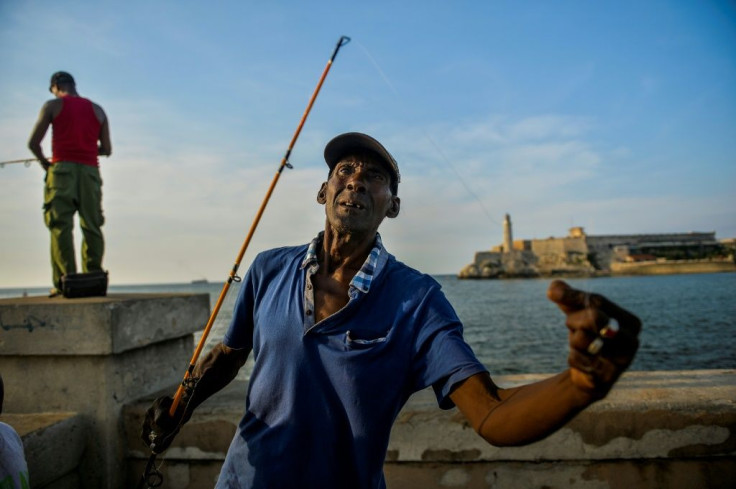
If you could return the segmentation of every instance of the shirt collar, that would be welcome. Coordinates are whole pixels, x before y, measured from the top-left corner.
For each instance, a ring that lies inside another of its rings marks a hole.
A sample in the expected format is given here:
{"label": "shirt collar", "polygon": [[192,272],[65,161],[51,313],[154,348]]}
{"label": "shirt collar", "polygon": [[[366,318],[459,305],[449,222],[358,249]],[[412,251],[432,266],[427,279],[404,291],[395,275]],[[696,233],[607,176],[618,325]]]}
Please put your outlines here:
{"label": "shirt collar", "polygon": [[[376,233],[374,245],[361,268],[351,280],[350,287],[357,289],[364,293],[368,292],[376,271],[379,258],[384,249],[381,238],[379,233]],[[321,231],[311,242],[301,265],[301,270],[312,264],[317,264],[318,259],[317,254],[319,247],[323,241],[324,231]]]}

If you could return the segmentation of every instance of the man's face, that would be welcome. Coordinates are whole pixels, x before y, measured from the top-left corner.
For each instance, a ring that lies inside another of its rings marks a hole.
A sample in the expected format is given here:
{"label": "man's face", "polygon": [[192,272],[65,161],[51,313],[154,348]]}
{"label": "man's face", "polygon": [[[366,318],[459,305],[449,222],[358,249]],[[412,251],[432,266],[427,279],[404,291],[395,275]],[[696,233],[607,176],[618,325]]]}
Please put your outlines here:
{"label": "man's face", "polygon": [[374,234],[385,217],[394,217],[398,216],[400,199],[393,195],[390,188],[391,180],[390,174],[383,164],[370,158],[347,157],[338,163],[333,170],[327,182],[323,184],[317,200],[326,206],[326,213],[329,224],[339,232]]}

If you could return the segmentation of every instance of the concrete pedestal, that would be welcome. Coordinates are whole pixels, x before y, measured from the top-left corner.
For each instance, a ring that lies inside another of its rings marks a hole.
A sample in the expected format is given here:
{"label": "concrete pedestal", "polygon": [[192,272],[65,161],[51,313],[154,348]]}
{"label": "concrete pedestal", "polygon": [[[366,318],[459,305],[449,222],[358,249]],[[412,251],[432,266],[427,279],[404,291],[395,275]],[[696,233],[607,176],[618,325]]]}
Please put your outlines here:
{"label": "concrete pedestal", "polygon": [[194,349],[193,332],[203,329],[209,314],[209,296],[205,294],[122,294],[96,298],[74,299],[21,298],[0,300],[0,368],[5,384],[5,413],[77,412],[84,417],[88,434],[82,464],[83,488],[123,488],[126,450],[120,416],[122,406],[180,381]]}

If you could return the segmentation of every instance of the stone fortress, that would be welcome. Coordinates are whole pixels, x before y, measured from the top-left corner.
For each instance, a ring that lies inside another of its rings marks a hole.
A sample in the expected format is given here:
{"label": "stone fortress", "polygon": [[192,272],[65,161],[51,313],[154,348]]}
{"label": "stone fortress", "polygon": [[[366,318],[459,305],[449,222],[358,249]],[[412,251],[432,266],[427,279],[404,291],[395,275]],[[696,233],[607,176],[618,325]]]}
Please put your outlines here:
{"label": "stone fortress", "polygon": [[736,270],[734,259],[736,239],[717,240],[714,232],[699,232],[656,234],[612,235],[588,236],[582,227],[571,227],[568,236],[560,238],[552,237],[545,239],[513,240],[511,217],[506,213],[503,225],[503,243],[487,251],[476,252],[474,261],[463,268],[458,274],[458,278],[526,278],[560,276],[573,276],[592,277],[596,276],[719,272]]}

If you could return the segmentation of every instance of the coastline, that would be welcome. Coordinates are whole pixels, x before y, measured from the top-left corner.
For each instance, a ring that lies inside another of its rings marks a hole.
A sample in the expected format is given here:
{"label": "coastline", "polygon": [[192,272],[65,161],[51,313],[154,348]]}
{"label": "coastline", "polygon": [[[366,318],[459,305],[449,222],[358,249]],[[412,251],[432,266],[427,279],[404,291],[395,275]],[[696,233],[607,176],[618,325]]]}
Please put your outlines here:
{"label": "coastline", "polygon": [[644,261],[628,263],[615,263],[611,264],[611,271],[612,275],[660,275],[679,274],[702,273],[719,273],[736,272],[736,262],[724,260],[671,260],[667,261]]}
{"label": "coastline", "polygon": [[517,271],[513,269],[503,270],[490,270],[482,269],[473,264],[467,266],[456,275],[458,279],[519,279],[530,278],[534,279],[543,278],[589,278],[619,276],[668,275],[689,274],[724,273],[736,272],[736,263],[732,260],[701,259],[697,260],[648,260],[632,262],[612,262],[609,269],[601,270],[585,266],[574,266],[541,268],[531,269],[527,268]]}

